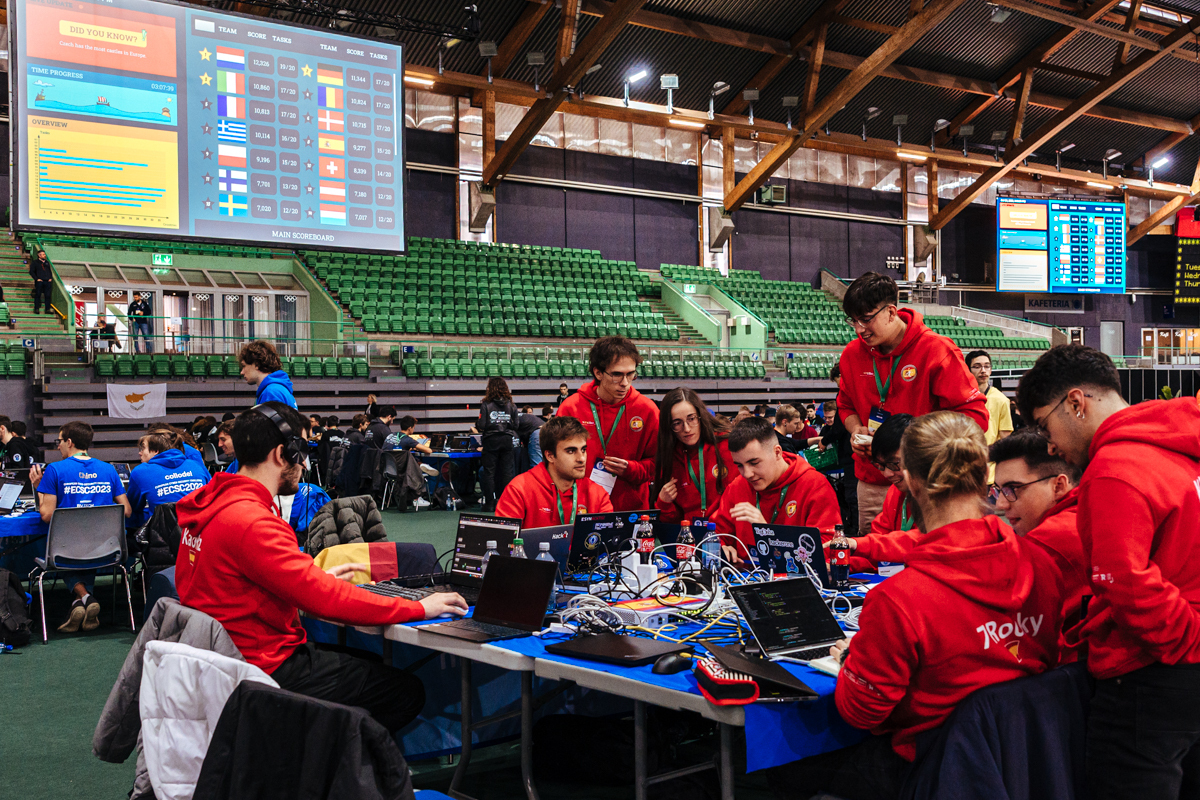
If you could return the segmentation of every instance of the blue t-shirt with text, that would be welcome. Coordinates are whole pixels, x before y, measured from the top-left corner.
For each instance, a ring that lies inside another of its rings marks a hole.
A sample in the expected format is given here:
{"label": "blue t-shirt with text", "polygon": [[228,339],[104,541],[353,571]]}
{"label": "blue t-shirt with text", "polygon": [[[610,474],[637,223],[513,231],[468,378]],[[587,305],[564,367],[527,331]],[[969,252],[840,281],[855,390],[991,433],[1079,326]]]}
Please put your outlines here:
{"label": "blue t-shirt with text", "polygon": [[115,469],[112,465],[94,458],[82,458],[75,456],[47,464],[43,477],[37,488],[37,493],[56,496],[58,508],[70,508],[109,505],[115,504],[117,498],[125,494],[125,490]]}

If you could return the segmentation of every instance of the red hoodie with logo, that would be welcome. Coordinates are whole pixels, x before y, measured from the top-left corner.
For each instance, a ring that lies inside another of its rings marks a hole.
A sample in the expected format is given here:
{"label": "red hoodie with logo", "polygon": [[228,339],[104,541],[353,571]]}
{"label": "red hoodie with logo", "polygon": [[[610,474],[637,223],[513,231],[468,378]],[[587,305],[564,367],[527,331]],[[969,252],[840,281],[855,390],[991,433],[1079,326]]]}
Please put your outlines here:
{"label": "red hoodie with logo", "polygon": [[176,586],[181,603],[210,615],[221,623],[247,661],[270,674],[307,640],[297,612],[301,610],[323,618],[352,625],[377,626],[423,619],[425,610],[418,602],[379,596],[328,575],[297,548],[295,531],[279,516],[272,496],[260,482],[238,474],[218,473],[208,485],[180,500],[175,507],[182,532],[176,566]]}
{"label": "red hoodie with logo", "polygon": [[[523,528],[544,527],[573,524],[572,503],[574,499],[576,513],[581,514],[613,512],[613,507],[610,498],[603,488],[585,477],[575,481],[574,491],[570,489],[560,493],[549,474],[547,464],[543,462],[513,479],[508,485],[497,503],[496,516],[521,519]],[[559,517],[560,502],[565,520]]]}
{"label": "red hoodie with logo", "polygon": [[1083,632],[1087,642],[1089,671],[1098,678],[1113,678],[1156,662],[1170,665],[1200,663],[1200,410],[1194,397],[1166,401],[1147,401],[1113,414],[1100,425],[1091,442],[1088,463],[1079,488],[1078,527],[1090,568],[1091,590],[1093,594]]}
{"label": "red hoodie with logo", "polygon": [[1056,665],[1061,591],[1048,555],[1026,542],[995,516],[953,523],[926,533],[908,555],[906,569],[876,586],[867,595],[860,617],[860,631],[852,640],[835,688],[835,701],[841,716],[853,726],[891,737],[894,751],[911,762],[916,756],[915,736],[942,724],[960,701],[979,688],[1042,672]]}
{"label": "red hoodie with logo", "polygon": [[1063,587],[1063,605],[1061,613],[1060,663],[1070,663],[1078,660],[1081,646],[1079,627],[1083,596],[1091,594],[1088,565],[1077,526],[1077,516],[1079,492],[1077,486],[1046,513],[1038,525],[1027,533],[1024,538],[1044,550],[1054,562]]}
{"label": "red hoodie with logo", "polygon": [[[961,350],[949,338],[936,334],[924,324],[920,313],[910,309],[900,309],[899,314],[908,326],[901,343],[890,353],[883,355],[856,338],[844,348],[839,363],[841,374],[838,397],[838,412],[843,422],[851,415],[857,415],[863,425],[867,425],[872,409],[881,405],[875,378],[876,369],[882,384],[892,375],[881,410],[890,414],[905,413],[918,416],[939,410],[950,410],[965,414],[986,430],[989,423],[985,400],[965,363]],[[883,485],[888,482],[866,457],[855,454],[855,476],[866,483]]]}
{"label": "red hoodie with logo", "polygon": [[[622,402],[610,405],[599,399],[594,381],[585,384],[558,407],[557,415],[577,418],[588,432],[588,475],[595,464],[607,456],[624,459],[630,463],[626,472],[617,478],[611,494],[611,501],[616,512],[650,509],[649,484],[653,479],[660,411],[655,403],[631,387]],[[592,408],[594,404],[603,433],[609,437],[606,453],[597,430]]]}
{"label": "red hoodie with logo", "polygon": [[[739,555],[748,556],[753,548],[755,540],[751,523],[734,521],[731,515],[732,508],[739,503],[746,502],[752,505],[758,503],[765,521],[769,524],[820,528],[824,543],[831,539],[834,526],[841,523],[840,510],[836,496],[827,478],[809,465],[803,457],[784,452],[782,456],[787,464],[781,476],[761,493],[757,493],[740,474],[733,479],[721,498],[719,506],[712,520],[718,533],[734,533],[740,542]],[[780,496],[785,491],[783,506],[779,507]],[[723,540],[722,544],[733,544],[728,540]]]}
{"label": "red hoodie with logo", "polygon": [[685,519],[703,518],[708,519],[716,512],[721,500],[721,492],[718,486],[718,461],[725,465],[724,487],[729,487],[738,474],[724,439],[719,439],[716,447],[707,444],[703,445],[705,491],[707,506],[702,508],[701,494],[697,485],[692,479],[692,472],[699,476],[699,455],[696,448],[687,448],[676,440],[673,450],[673,459],[670,477],[677,480],[677,495],[674,502],[668,504],[656,499],[656,506],[660,511],[659,519],[665,522],[678,523]]}

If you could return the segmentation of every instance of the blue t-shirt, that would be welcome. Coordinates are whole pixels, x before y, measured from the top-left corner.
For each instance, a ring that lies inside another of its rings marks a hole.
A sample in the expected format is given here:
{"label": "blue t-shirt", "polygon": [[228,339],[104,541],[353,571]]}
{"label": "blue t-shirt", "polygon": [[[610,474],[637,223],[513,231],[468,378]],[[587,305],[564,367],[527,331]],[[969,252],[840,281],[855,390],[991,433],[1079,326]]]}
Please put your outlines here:
{"label": "blue t-shirt", "polygon": [[173,449],[157,454],[148,461],[137,466],[132,470],[128,487],[128,496],[132,510],[130,521],[131,526],[140,526],[150,519],[158,504],[175,502],[207,484],[211,476],[205,467],[179,450]]}
{"label": "blue t-shirt", "polygon": [[224,472],[234,474],[238,473],[239,467],[239,463],[236,456],[233,461],[224,469]]}
{"label": "blue t-shirt", "polygon": [[126,494],[114,466],[94,458],[82,458],[74,456],[47,464],[43,477],[37,488],[37,493],[56,496],[57,508],[68,508],[99,506],[116,504],[116,499]]}

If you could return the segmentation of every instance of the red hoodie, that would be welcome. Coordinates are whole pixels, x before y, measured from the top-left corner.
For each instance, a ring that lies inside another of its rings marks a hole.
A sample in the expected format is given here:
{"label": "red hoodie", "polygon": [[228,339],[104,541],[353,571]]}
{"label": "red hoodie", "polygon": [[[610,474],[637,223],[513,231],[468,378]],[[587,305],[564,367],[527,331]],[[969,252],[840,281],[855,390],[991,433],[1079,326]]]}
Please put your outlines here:
{"label": "red hoodie", "polygon": [[[910,517],[915,519],[916,507],[915,501],[906,493],[892,484],[888,489],[880,512],[872,521],[870,534],[884,535],[903,530],[904,512],[907,511]],[[916,526],[914,522],[910,529]]]}
{"label": "red hoodie", "polygon": [[[731,481],[713,518],[718,533],[734,533],[742,544],[739,554],[748,556],[753,547],[755,539],[750,523],[733,521],[730,510],[740,502],[760,503],[760,509],[766,522],[772,524],[821,528],[824,542],[832,538],[833,527],[841,523],[840,510],[836,496],[827,478],[809,465],[803,457],[784,452],[782,456],[787,465],[782,475],[762,493],[757,493],[740,474]],[[783,508],[775,515],[780,496],[786,486],[787,490]],[[731,544],[726,539],[722,544]]]}
{"label": "red hoodie", "polygon": [[326,619],[353,625],[377,626],[423,619],[425,610],[418,602],[377,596],[327,574],[297,548],[295,531],[280,518],[269,492],[260,482],[238,474],[218,473],[207,486],[178,501],[176,508],[182,532],[176,567],[176,586],[181,603],[210,615],[221,623],[247,661],[270,674],[307,639],[299,620],[298,609]]}
{"label": "red hoodie", "polygon": [[704,445],[705,475],[705,493],[708,507],[701,508],[701,494],[688,469],[688,462],[691,461],[691,471],[698,474],[699,462],[697,451],[693,448],[686,448],[676,440],[673,450],[673,459],[670,477],[678,480],[676,500],[672,503],[665,503],[656,499],[656,506],[660,511],[659,519],[665,522],[678,523],[685,519],[703,518],[707,519],[715,513],[721,501],[721,492],[717,486],[718,468],[718,458],[725,466],[724,486],[728,487],[739,474],[728,451],[727,441],[720,439],[715,448],[711,445]]}
{"label": "red hoodie", "polygon": [[[899,314],[908,326],[901,343],[889,354],[883,355],[856,338],[844,348],[839,363],[841,374],[837,401],[839,414],[843,422],[851,415],[857,415],[863,425],[867,425],[872,408],[881,405],[875,378],[875,368],[883,384],[892,375],[882,410],[888,413],[906,413],[917,416],[940,410],[952,410],[965,414],[987,430],[988,418],[985,400],[965,363],[961,350],[948,338],[937,334],[924,325],[921,313],[909,309],[900,309]],[[858,479],[870,484],[883,485],[888,482],[868,459],[855,453],[855,473]]]}
{"label": "red hoodie", "polygon": [[1078,525],[1084,552],[1089,558],[1093,595],[1083,633],[1087,640],[1089,670],[1098,678],[1112,678],[1156,662],[1170,665],[1200,663],[1200,431],[1200,409],[1193,397],[1166,401],[1148,401],[1115,413],[1102,423],[1092,439],[1087,466],[1079,488]]}
{"label": "red hoodie", "polygon": [[908,556],[906,569],[876,586],[867,595],[860,617],[860,631],[852,640],[836,686],[835,700],[841,716],[852,725],[880,735],[891,734],[893,750],[911,762],[916,755],[915,736],[940,725],[960,701],[979,688],[1045,671],[1057,664],[1058,617],[1062,601],[1057,580],[1043,580],[1055,570],[1044,552],[1026,543],[995,516],[953,523],[926,533]]}
{"label": "red hoodie", "polygon": [[1077,517],[1079,490],[1075,487],[1060,501],[1048,511],[1037,526],[1026,534],[1025,539],[1041,548],[1050,556],[1056,567],[1063,587],[1063,600],[1060,645],[1060,664],[1078,661],[1081,643],[1079,625],[1081,617],[1081,607],[1083,596],[1091,594],[1088,565],[1077,526]]}
{"label": "red hoodie", "polygon": [[[607,455],[627,460],[629,465],[624,475],[618,477],[611,494],[611,500],[615,511],[641,510],[650,508],[649,482],[653,479],[659,421],[659,412],[656,404],[631,387],[621,403],[612,406],[599,399],[594,381],[584,384],[576,393],[569,396],[558,408],[557,416],[576,417],[588,432],[588,472]],[[610,436],[606,453],[597,430],[592,410],[593,404],[600,419],[603,434]],[[614,428],[618,413],[622,417]]]}
{"label": "red hoodie", "polygon": [[[547,465],[543,462],[518,476],[509,483],[498,502],[496,509],[496,516],[522,519],[522,528],[544,527],[571,524],[573,520],[572,502],[576,492],[570,489],[559,494],[548,471]],[[575,511],[580,514],[612,512],[613,508],[610,498],[603,488],[585,477],[574,482],[577,493]],[[559,517],[560,502],[565,520]]]}

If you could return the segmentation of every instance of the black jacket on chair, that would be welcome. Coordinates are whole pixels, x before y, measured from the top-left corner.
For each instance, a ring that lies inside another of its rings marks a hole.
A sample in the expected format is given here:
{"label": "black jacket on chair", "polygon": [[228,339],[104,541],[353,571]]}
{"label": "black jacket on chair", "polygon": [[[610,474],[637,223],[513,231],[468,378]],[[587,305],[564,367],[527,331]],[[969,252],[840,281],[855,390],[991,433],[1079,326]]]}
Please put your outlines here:
{"label": "black jacket on chair", "polygon": [[281,800],[335,798],[339,800],[413,800],[414,794],[408,767],[392,736],[362,709],[320,700],[245,680],[231,694],[216,726],[197,782],[194,800]]}

